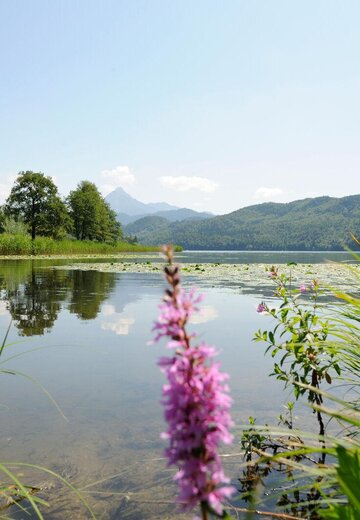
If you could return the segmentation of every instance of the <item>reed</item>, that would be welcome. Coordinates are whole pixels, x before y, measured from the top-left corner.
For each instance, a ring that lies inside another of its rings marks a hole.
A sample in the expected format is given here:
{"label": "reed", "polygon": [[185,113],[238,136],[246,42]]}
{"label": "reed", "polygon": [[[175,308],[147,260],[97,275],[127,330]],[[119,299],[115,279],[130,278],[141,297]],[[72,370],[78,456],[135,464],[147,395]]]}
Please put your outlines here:
{"label": "reed", "polygon": [[[34,256],[46,255],[89,254],[113,254],[125,252],[146,252],[159,251],[161,248],[154,246],[147,246],[139,244],[130,244],[126,242],[107,243],[101,242],[72,240],[72,239],[57,240],[47,237],[38,237],[31,241],[31,236],[20,234],[17,235],[4,233],[0,235],[0,255],[5,256],[31,255]],[[179,246],[175,250],[182,250]]]}

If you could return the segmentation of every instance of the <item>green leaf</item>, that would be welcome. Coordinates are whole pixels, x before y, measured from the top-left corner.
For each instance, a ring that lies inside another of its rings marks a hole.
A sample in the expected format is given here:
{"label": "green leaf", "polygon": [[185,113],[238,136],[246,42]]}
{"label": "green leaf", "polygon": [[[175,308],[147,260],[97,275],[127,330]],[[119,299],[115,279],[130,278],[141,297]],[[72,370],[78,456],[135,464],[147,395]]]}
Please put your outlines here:
{"label": "green leaf", "polygon": [[333,366],[334,370],[336,371],[339,376],[340,376],[341,372],[341,370],[338,364],[334,363]]}
{"label": "green leaf", "polygon": [[328,384],[331,384],[332,382],[331,376],[330,376],[328,372],[325,372],[325,378]]}
{"label": "green leaf", "polygon": [[358,520],[359,518],[356,513],[352,508],[348,506],[340,505],[336,504],[336,505],[331,506],[331,508],[324,510],[320,510],[319,512],[322,518],[328,520]]}
{"label": "green leaf", "polygon": [[347,450],[342,446],[338,446],[336,450],[338,456],[339,466],[337,469],[338,480],[341,488],[348,498],[350,502],[357,512],[359,516],[356,518],[360,518],[360,449],[354,450]]}

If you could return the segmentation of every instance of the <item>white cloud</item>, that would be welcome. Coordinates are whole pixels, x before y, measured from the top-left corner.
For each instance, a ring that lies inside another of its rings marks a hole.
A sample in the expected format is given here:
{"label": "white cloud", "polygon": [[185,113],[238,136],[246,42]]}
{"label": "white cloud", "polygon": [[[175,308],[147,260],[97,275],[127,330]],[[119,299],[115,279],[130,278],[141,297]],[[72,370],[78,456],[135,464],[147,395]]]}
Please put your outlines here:
{"label": "white cloud", "polygon": [[129,314],[127,310],[127,305],[122,313],[117,312],[115,306],[111,304],[104,304],[102,307],[102,315],[108,319],[101,323],[101,330],[111,331],[118,335],[128,335],[131,327],[135,322],[135,318]]}
{"label": "white cloud", "polygon": [[217,183],[207,178],[203,177],[198,177],[194,176],[190,177],[184,176],[164,176],[159,178],[160,183],[164,186],[171,189],[182,192],[192,190],[197,190],[208,193],[213,192],[220,186]]}
{"label": "white cloud", "polygon": [[3,203],[9,195],[14,182],[17,176],[15,175],[11,175],[13,176],[8,176],[6,182],[4,183],[0,183],[0,203]]}
{"label": "white cloud", "polygon": [[0,183],[0,202],[3,202],[7,198],[10,193],[11,189],[10,185],[4,184],[5,183]]}
{"label": "white cloud", "polygon": [[116,321],[112,322],[103,322],[101,325],[102,330],[108,330],[113,332],[117,335],[128,335],[129,333],[130,327],[135,323],[135,319],[130,317],[128,318],[118,318]]}
{"label": "white cloud", "polygon": [[261,187],[256,190],[256,191],[253,196],[253,199],[258,200],[267,201],[284,196],[285,194],[284,190],[283,190],[279,188],[273,188]]}
{"label": "white cloud", "polygon": [[127,187],[135,183],[135,176],[129,167],[125,165],[120,165],[110,170],[105,170],[101,171],[101,175],[104,180],[107,183],[102,186],[102,192],[106,194],[110,193],[112,191],[118,187]]}
{"label": "white cloud", "polygon": [[116,314],[116,310],[114,305],[105,303],[105,304],[102,305],[102,314],[105,316],[111,316],[115,314]]}

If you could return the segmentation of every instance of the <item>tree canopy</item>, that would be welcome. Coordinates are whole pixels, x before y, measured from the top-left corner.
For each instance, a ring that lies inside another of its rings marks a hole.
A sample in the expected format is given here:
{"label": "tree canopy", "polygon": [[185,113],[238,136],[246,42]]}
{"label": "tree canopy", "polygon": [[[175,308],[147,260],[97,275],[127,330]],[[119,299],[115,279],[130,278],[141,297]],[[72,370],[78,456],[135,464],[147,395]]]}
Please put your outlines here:
{"label": "tree canopy", "polygon": [[154,215],[146,216],[124,227],[124,232],[129,235],[136,235],[140,243],[145,244],[160,245],[164,243],[177,243],[185,249],[196,250],[281,250],[342,250],[346,247],[358,249],[350,234],[360,235],[360,194],[341,198],[320,197],[284,203],[265,203],[242,208],[232,213],[201,220],[187,220],[172,222]]}
{"label": "tree canopy", "polygon": [[4,211],[8,215],[21,220],[28,226],[33,240],[38,235],[49,236],[55,238],[61,238],[65,233],[69,225],[69,218],[66,206],[59,196],[57,188],[52,179],[40,172],[26,171],[19,172],[19,174],[9,196],[6,201]]}
{"label": "tree canopy", "polygon": [[115,241],[122,238],[122,229],[120,224],[116,219],[116,214],[102,197],[95,184],[88,181],[81,181],[76,190],[71,191],[67,199],[70,214],[73,224],[73,232],[78,240],[94,240],[102,242],[108,242]]}

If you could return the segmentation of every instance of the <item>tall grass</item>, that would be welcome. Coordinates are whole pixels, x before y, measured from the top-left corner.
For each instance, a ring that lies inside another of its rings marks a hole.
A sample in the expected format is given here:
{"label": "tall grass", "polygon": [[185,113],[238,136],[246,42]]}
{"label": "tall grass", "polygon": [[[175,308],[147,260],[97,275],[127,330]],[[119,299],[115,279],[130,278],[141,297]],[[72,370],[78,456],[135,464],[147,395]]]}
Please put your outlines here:
{"label": "tall grass", "polygon": [[90,241],[81,241],[68,239],[60,240],[56,240],[46,237],[38,237],[32,241],[30,236],[26,235],[16,235],[4,233],[0,235],[0,255],[8,256],[13,255],[48,255],[87,254],[114,254],[124,252],[145,252],[158,251],[159,247],[150,246],[146,246],[139,244],[131,244],[124,242],[118,242],[113,244]]}

